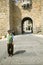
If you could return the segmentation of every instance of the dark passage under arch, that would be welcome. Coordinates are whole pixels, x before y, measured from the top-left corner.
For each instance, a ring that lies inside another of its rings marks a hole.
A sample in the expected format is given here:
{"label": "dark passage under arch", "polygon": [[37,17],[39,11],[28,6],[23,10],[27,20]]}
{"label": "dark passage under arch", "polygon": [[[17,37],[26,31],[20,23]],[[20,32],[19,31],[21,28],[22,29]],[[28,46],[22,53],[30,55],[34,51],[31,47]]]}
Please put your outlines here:
{"label": "dark passage under arch", "polygon": [[23,18],[21,25],[22,25],[22,34],[27,33],[33,33],[33,22],[31,18],[30,17],[27,17]]}

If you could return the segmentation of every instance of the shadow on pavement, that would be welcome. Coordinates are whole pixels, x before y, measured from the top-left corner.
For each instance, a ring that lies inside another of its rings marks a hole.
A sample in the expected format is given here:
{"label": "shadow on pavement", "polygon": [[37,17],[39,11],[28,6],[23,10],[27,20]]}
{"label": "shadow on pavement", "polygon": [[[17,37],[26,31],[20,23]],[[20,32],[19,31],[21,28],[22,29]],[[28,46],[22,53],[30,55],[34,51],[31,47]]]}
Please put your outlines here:
{"label": "shadow on pavement", "polygon": [[13,55],[21,54],[27,51],[23,50],[18,50],[20,51],[16,51]]}

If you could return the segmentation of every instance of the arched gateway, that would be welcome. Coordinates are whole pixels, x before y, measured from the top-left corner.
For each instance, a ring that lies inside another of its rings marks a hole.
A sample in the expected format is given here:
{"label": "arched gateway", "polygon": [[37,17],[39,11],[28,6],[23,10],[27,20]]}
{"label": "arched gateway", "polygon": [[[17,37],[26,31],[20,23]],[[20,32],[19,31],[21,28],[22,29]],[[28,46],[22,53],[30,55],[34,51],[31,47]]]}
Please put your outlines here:
{"label": "arched gateway", "polygon": [[33,22],[31,18],[29,17],[25,17],[24,19],[23,17],[22,24],[22,34],[25,33],[33,33]]}

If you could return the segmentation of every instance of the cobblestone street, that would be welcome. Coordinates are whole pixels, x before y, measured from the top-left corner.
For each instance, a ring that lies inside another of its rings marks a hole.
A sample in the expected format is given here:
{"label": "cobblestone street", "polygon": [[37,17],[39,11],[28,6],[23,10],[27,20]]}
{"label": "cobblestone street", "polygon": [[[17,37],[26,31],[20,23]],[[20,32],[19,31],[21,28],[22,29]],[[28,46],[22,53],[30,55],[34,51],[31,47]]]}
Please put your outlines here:
{"label": "cobblestone street", "polygon": [[40,36],[39,36],[32,34],[25,34],[27,35],[23,34],[25,35],[18,35],[14,37],[14,46],[15,44],[14,49],[14,55],[12,57],[8,57],[7,50],[7,46],[6,42],[7,44],[6,39],[2,40],[0,40],[0,65],[43,65],[43,35],[42,37]]}

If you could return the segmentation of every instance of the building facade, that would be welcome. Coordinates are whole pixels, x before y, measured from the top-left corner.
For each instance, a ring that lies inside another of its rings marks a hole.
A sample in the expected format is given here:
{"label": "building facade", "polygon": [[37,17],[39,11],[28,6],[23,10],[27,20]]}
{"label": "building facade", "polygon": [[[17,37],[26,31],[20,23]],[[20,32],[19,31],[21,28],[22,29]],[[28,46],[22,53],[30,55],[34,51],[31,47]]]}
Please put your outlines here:
{"label": "building facade", "polygon": [[16,34],[29,33],[40,33],[40,31],[42,35],[43,33],[43,0],[15,0],[17,1],[13,0],[0,0],[0,35],[4,35],[7,34],[7,30],[10,29]]}

